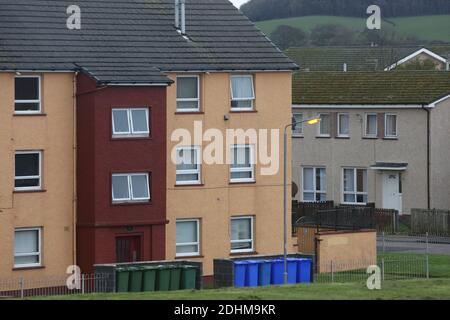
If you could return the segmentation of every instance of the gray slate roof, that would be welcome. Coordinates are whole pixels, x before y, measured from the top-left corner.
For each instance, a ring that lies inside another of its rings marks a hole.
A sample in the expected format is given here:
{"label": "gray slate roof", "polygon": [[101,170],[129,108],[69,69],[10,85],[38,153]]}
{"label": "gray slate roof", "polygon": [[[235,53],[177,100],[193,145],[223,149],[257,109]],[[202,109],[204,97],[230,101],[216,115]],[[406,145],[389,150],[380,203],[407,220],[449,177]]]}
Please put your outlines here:
{"label": "gray slate roof", "polygon": [[[421,46],[376,47],[364,46],[349,46],[347,47],[337,46],[335,47],[300,47],[290,48],[286,50],[286,54],[298,64],[301,70],[314,71],[343,71],[343,64],[347,64],[347,71],[381,71],[424,47]],[[450,58],[450,46],[434,46],[426,48],[446,58]]]}
{"label": "gray slate roof", "polygon": [[[186,0],[186,28],[189,41],[182,37],[174,27],[174,0],[0,0],[0,70],[73,70],[78,66],[100,82],[113,83],[166,83],[171,82],[162,72],[175,71],[238,71],[293,70],[298,67],[277,48],[243,15],[227,0]],[[81,30],[68,30],[66,26],[67,15],[66,8],[74,3],[81,7]]]}

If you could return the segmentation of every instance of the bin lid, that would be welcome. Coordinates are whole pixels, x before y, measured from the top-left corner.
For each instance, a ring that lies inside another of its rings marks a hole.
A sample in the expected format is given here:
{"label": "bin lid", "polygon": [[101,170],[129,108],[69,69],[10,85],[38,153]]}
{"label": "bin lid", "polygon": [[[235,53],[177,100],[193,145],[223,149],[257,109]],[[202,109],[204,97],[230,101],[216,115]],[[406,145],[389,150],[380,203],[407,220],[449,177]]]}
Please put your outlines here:
{"label": "bin lid", "polygon": [[141,267],[135,266],[131,266],[127,268],[127,271],[137,271],[141,270]]}
{"label": "bin lid", "polygon": [[245,261],[249,264],[259,264],[264,262],[261,260],[247,260]]}
{"label": "bin lid", "polygon": [[117,272],[121,272],[128,271],[128,269],[124,267],[116,267],[115,270]]}
{"label": "bin lid", "polygon": [[142,266],[141,269],[146,270],[154,270],[158,269],[158,266],[157,266],[145,265],[147,266]]}
{"label": "bin lid", "polygon": [[238,265],[242,265],[247,264],[247,261],[245,260],[237,260],[239,261],[234,261],[234,264]]}

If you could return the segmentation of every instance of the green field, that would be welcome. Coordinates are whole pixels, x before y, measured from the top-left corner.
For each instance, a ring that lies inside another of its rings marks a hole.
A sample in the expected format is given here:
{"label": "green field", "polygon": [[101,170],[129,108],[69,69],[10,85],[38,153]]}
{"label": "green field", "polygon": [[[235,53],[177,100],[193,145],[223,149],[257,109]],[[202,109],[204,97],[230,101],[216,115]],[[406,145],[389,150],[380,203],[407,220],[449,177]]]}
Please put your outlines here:
{"label": "green field", "polygon": [[[90,300],[103,300],[107,299],[116,300],[239,300],[311,300],[326,299],[330,300],[339,299],[349,300],[364,299],[386,299],[390,300],[397,299],[450,299],[450,255],[429,255],[430,271],[431,279],[390,281],[382,282],[382,290],[368,290],[363,281],[353,281],[345,283],[276,286],[267,287],[234,289],[236,288],[186,291],[143,293],[129,293],[56,296],[50,297],[38,297],[33,299],[47,299],[58,300],[62,299],[73,300],[81,299]],[[392,258],[400,258],[404,256],[419,256],[415,254],[404,254],[393,253],[379,255],[379,257]]]}
{"label": "green field", "polygon": [[[388,28],[394,30],[398,33],[412,35],[422,40],[438,40],[450,42],[450,15],[438,15],[436,16],[422,16],[412,17],[390,18],[389,22],[383,21],[382,28]],[[283,24],[303,29],[304,31],[308,31],[318,24],[337,24],[360,31],[366,28],[366,19],[349,17],[325,16],[307,16],[300,17],[272,20],[257,22],[257,26],[269,36],[277,26]]]}

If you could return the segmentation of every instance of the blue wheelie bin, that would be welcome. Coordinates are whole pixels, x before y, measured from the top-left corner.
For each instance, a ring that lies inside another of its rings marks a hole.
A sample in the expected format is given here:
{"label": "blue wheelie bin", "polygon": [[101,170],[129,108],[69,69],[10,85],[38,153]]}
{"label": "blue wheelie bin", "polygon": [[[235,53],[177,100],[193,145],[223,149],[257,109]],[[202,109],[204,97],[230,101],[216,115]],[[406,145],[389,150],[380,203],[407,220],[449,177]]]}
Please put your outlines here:
{"label": "blue wheelie bin", "polygon": [[272,259],[271,278],[271,284],[275,284],[276,285],[285,283],[284,282],[284,260],[282,259],[274,259],[273,261]]}
{"label": "blue wheelie bin", "polygon": [[248,264],[244,261],[235,261],[234,264],[234,286],[237,287],[244,287],[245,285],[246,271],[246,264]]}
{"label": "blue wheelie bin", "polygon": [[312,260],[307,258],[300,258],[298,262],[297,271],[297,282],[300,283],[309,283],[311,282],[311,278]]}
{"label": "blue wheelie bin", "polygon": [[290,284],[294,284],[297,283],[297,272],[299,259],[297,258],[288,258],[287,261],[288,280],[289,285]]}
{"label": "blue wheelie bin", "polygon": [[260,264],[259,265],[259,275],[258,284],[261,286],[266,286],[271,284],[271,275],[272,261],[270,260],[261,260]]}
{"label": "blue wheelie bin", "polygon": [[248,287],[256,287],[258,286],[259,272],[259,266],[262,262],[259,260],[246,260],[246,267],[245,286]]}

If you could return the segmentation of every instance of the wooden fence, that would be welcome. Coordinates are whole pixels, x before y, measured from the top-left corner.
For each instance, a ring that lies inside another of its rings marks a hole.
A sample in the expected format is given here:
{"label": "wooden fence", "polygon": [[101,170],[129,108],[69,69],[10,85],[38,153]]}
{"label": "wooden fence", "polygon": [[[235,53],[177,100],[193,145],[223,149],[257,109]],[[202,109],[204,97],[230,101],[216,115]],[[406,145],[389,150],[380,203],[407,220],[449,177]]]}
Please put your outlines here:
{"label": "wooden fence", "polygon": [[411,234],[423,234],[427,233],[431,235],[437,235],[450,236],[450,210],[445,210],[433,209],[429,210],[425,209],[411,209]]}
{"label": "wooden fence", "polygon": [[375,229],[379,232],[394,233],[398,231],[398,213],[396,210],[375,208],[374,204],[369,204],[365,206],[355,206],[343,205],[335,206],[333,201],[321,202],[298,202],[294,201],[292,205],[293,236],[295,234],[297,226],[312,226],[346,230],[365,229]]}

